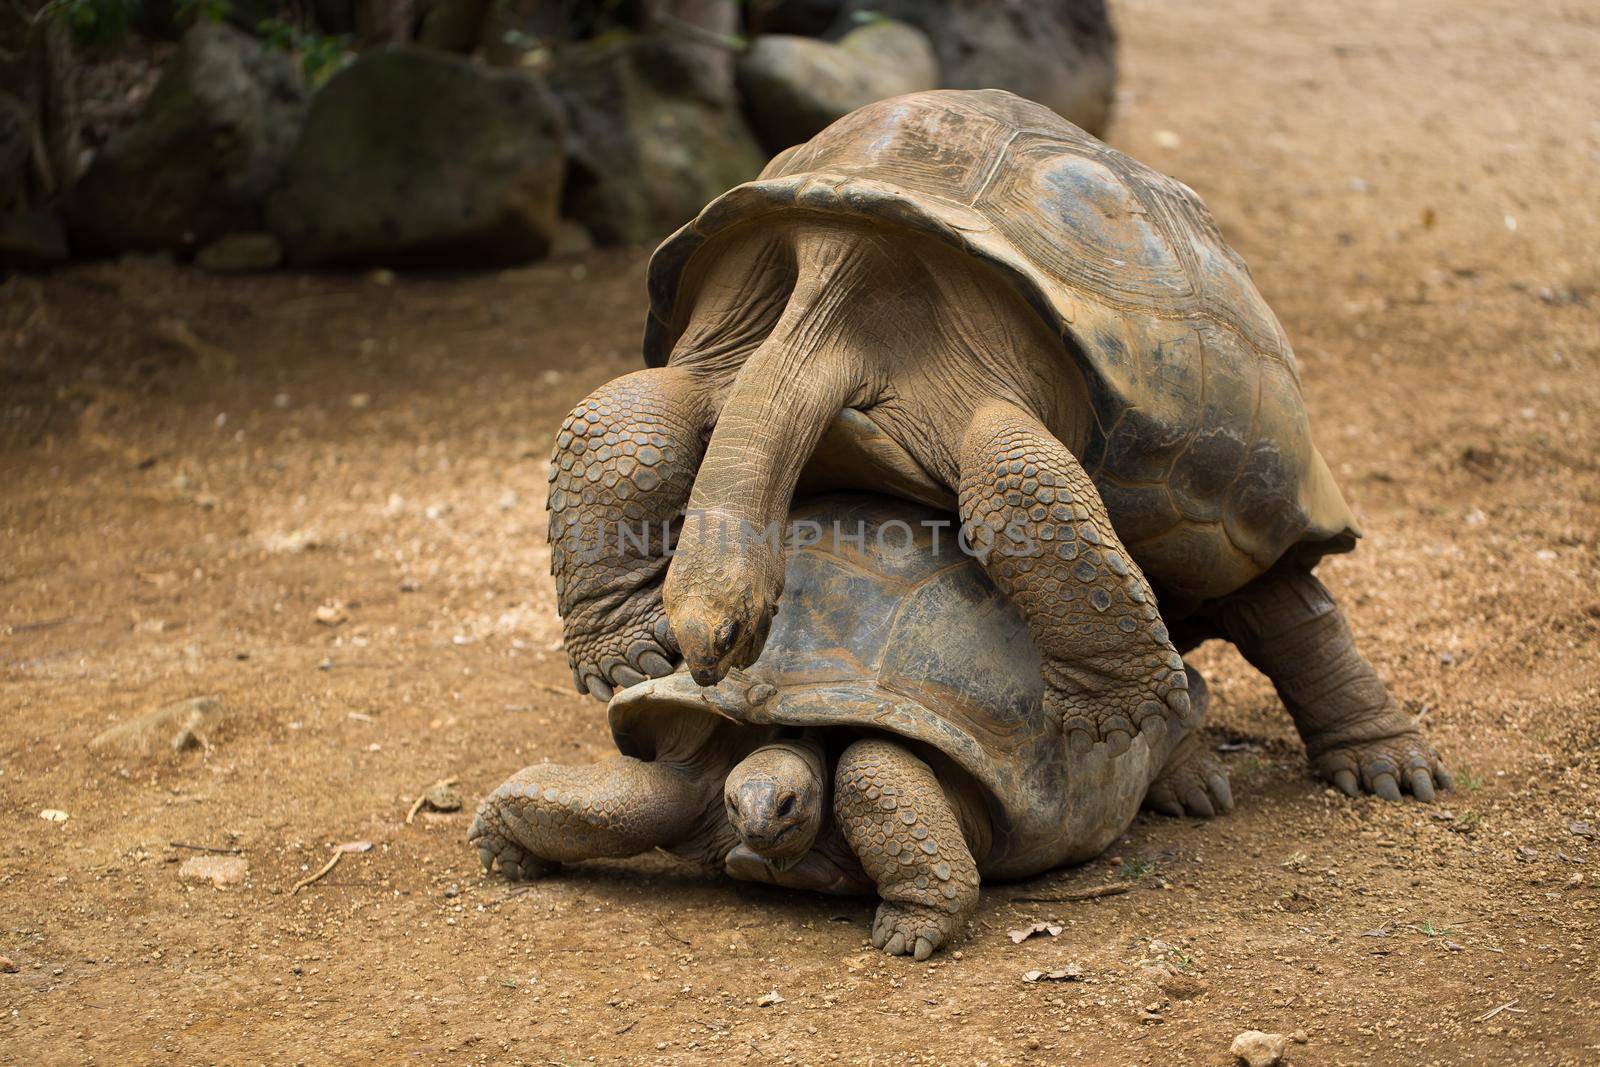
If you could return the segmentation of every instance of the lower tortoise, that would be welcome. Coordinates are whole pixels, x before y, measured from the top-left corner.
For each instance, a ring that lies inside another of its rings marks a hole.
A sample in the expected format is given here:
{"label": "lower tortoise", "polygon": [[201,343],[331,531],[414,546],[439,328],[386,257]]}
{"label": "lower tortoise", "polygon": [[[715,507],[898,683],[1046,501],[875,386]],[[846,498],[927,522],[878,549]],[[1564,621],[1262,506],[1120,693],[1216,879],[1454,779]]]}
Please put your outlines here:
{"label": "lower tortoise", "polygon": [[658,248],[650,264],[645,369],[610,382],[581,403],[559,431],[551,471],[549,536],[567,649],[578,688],[600,698],[683,664],[706,686],[758,657],[783,591],[783,547],[770,535],[799,492],[868,488],[958,512],[978,540],[1042,544],[1043,552],[984,554],[985,572],[1024,619],[1039,654],[1044,704],[1079,755],[1100,748],[1115,756],[1186,715],[1192,698],[1179,655],[1208,637],[1227,638],[1277,686],[1319,772],[1347,793],[1429,799],[1450,780],[1442,762],[1355,647],[1341,611],[1311,570],[1323,556],[1352,549],[1359,529],[1312,440],[1293,353],[1280,325],[1193,191],[1110,148],[1044,108],[999,90],[921,92],[868,105],[772,160],[758,179],[727,192]]}
{"label": "lower tortoise", "polygon": [[1120,757],[1103,748],[1078,755],[1045,704],[1039,654],[1021,617],[968,554],[949,518],[929,508],[881,497],[835,496],[810,501],[793,515],[786,601],[759,659],[705,689],[683,671],[630,686],[610,701],[609,722],[621,755],[590,766],[531,765],[514,775],[483,802],[470,834],[484,863],[514,877],[537,877],[564,862],[630,855],[658,847],[744,879],[835,893],[875,892],[882,898],[871,940],[888,953],[924,959],[958,932],[978,899],[980,879],[1021,878],[1096,856],[1125,831],[1143,803],[1176,814],[1210,815],[1233,805],[1223,768],[1198,741],[1204,702],[1196,675],[1186,716],[1171,713],[1165,731],[1141,734]]}

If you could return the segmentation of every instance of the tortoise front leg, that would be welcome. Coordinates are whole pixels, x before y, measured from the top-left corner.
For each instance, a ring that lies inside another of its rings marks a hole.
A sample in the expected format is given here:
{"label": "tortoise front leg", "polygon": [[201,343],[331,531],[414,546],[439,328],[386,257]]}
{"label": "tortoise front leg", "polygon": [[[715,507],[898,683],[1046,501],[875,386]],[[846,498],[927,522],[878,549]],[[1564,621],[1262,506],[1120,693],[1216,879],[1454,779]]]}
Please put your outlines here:
{"label": "tortoise front leg", "polygon": [[1169,712],[1182,724],[1192,719],[1183,661],[1172,645],[1149,584],[1118,538],[1096,489],[1076,458],[1031,414],[1012,404],[995,402],[978,409],[965,433],[959,454],[961,516],[988,574],[1023,614],[1044,660],[1045,706],[1058,716],[1074,750],[1081,753],[1103,740],[1119,755],[1140,731],[1166,731]]}
{"label": "tortoise front leg", "polygon": [[[693,775],[674,766],[619,756],[586,767],[536,763],[514,774],[481,803],[469,835],[486,871],[497,867],[512,879],[532,879],[552,872],[563,862],[631,856],[654,848],[679,846],[705,831],[709,808],[721,819],[721,807]],[[730,831],[723,835],[729,847],[735,840]]]}
{"label": "tortoise front leg", "polygon": [[1403,788],[1425,803],[1434,799],[1436,786],[1449,789],[1453,781],[1437,752],[1392,697],[1368,661],[1358,652],[1349,626],[1327,588],[1310,572],[1290,562],[1280,564],[1219,604],[1213,616],[1246,659],[1272,681],[1304,741],[1314,769],[1351,797],[1363,790],[1397,801]]}
{"label": "tortoise front leg", "polygon": [[669,561],[668,552],[703,454],[712,418],[712,388],[701,378],[678,368],[658,368],[627,374],[600,387],[573,410],[558,433],[550,474],[549,519],[552,565],[568,658],[578,690],[608,701],[614,689],[671,672],[677,652],[662,604],[661,587]]}
{"label": "tortoise front leg", "polygon": [[838,759],[834,804],[836,820],[867,876],[876,883],[881,900],[871,936],[872,944],[890,955],[910,955],[920,962],[958,933],[979,898],[979,873],[958,816],[930,767],[902,746],[883,739],[866,739],[853,743]]}

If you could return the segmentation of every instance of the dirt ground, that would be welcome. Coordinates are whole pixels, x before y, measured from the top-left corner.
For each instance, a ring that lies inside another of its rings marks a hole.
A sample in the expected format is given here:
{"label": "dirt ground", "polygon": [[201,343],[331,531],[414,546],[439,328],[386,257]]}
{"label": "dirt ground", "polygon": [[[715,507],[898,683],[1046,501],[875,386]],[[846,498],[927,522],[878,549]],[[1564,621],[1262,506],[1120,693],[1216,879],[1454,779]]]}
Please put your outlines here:
{"label": "dirt ground", "polygon": [[[1227,648],[1202,651],[1239,810],[1210,824],[1143,816],[1103,860],[1017,886],[991,886],[959,951],[916,966],[865,946],[873,905],[736,884],[653,857],[581,868],[526,890],[482,874],[464,839],[472,805],[512,770],[536,760],[589,761],[610,748],[599,705],[569,692],[544,543],[543,485],[553,428],[577,397],[638,361],[644,254],[599,254],[475,278],[388,278],[365,274],[222,279],[153,262],[86,265],[0,288],[0,957],[0,1062],[758,1062],[1221,1063],[1242,1028],[1298,1033],[1293,1063],[1600,1062],[1600,566],[1600,78],[1600,13],[1580,0],[1129,1],[1118,4],[1126,74],[1113,141],[1201,192],[1295,341],[1317,437],[1369,532],[1359,551],[1323,567],[1369,656],[1434,734],[1461,783],[1436,806],[1343,800],[1313,780],[1271,688]],[[144,757],[88,744],[111,725],[195,696],[219,701],[193,749]],[[231,890],[180,880],[195,846],[239,850],[249,874]],[[421,789],[457,777],[467,810],[405,817]],[[1075,904],[1025,902],[1116,881],[1137,883],[1125,894]],[[297,894],[341,842],[373,843]],[[1006,931],[1048,919],[1062,933],[1013,945]],[[1023,973],[1071,965],[1081,981],[1024,983]]]}

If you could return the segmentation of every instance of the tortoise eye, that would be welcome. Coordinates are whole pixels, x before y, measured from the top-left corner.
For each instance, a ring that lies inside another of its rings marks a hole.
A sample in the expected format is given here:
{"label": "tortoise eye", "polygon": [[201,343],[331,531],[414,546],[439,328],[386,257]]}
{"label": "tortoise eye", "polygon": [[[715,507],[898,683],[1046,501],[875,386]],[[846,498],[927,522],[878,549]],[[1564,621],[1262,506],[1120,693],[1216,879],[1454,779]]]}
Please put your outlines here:
{"label": "tortoise eye", "polygon": [[778,808],[778,816],[785,817],[792,813],[795,806],[795,798],[793,794],[788,794],[782,800]]}

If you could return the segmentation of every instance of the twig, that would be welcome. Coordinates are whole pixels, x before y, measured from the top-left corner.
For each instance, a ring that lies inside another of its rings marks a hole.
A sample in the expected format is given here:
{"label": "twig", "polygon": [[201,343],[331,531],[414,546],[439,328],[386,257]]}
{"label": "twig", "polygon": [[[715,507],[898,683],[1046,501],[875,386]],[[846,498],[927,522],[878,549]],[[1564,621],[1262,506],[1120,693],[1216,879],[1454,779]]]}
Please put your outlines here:
{"label": "twig", "polygon": [[665,933],[674,940],[686,946],[692,946],[692,941],[681,936],[676,933],[663,922],[657,923]]}
{"label": "twig", "polygon": [[221,848],[174,841],[169,844],[174,848],[185,849],[209,853],[229,855],[243,855],[243,850],[239,848]]}
{"label": "twig", "polygon": [[339,862],[343,855],[344,851],[336,851],[331,859],[318,871],[296,883],[291,889],[291,895],[295,895],[302,889],[320,880],[330,873]]}
{"label": "twig", "polygon": [[459,779],[455,777],[449,777],[438,781],[421,791],[411,806],[405,819],[405,825],[411,825],[416,815],[425,801],[428,792],[436,788],[453,786],[457,784]]}
{"label": "twig", "polygon": [[1049,896],[1020,896],[1009,898],[1013,902],[1044,903],[1066,903],[1083,901],[1124,894],[1135,888],[1137,883],[1129,881],[1107,884],[1087,889],[1070,891],[1059,895]]}
{"label": "twig", "polygon": [[72,616],[63,617],[27,623],[8,625],[5,632],[9,635],[50,629],[71,621]]}
{"label": "twig", "polygon": [[567,689],[551,684],[539,682],[524,683],[538,690],[558,696],[565,697],[574,696],[578,695],[575,690]]}
{"label": "twig", "polygon": [[1499,1014],[1506,1011],[1517,1011],[1516,1006],[1519,1002],[1519,998],[1499,1005],[1473,1020],[1475,1022],[1484,1022],[1494,1018]]}

